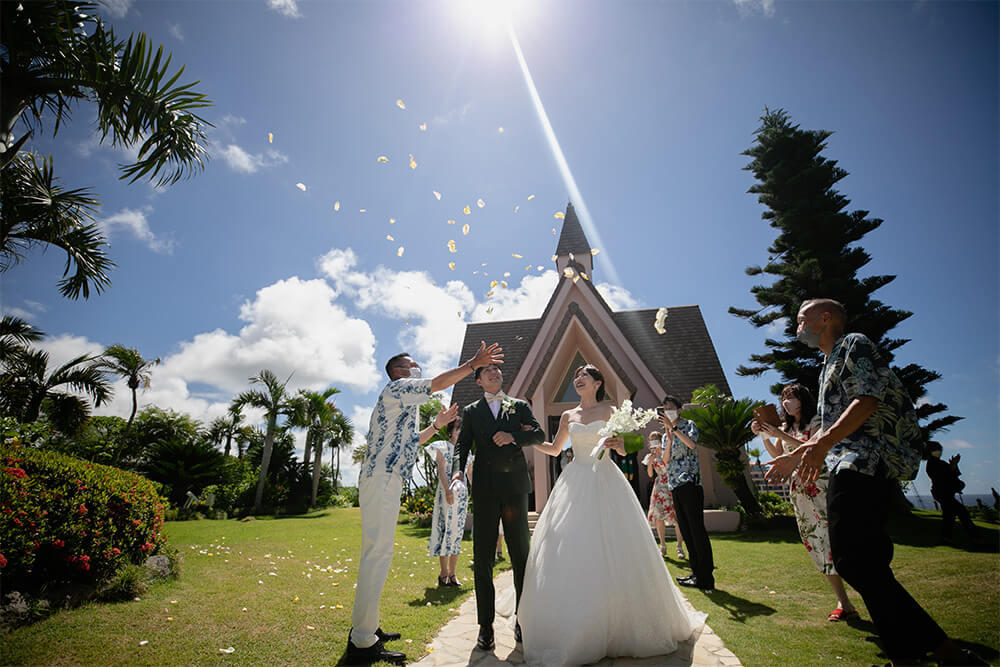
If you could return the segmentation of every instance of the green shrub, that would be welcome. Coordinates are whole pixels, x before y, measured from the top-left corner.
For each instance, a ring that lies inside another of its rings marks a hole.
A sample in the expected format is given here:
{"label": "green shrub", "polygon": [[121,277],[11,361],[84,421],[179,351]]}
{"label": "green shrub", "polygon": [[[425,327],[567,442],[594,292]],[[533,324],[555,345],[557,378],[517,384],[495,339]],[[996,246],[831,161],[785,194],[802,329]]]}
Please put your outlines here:
{"label": "green shrub", "polygon": [[792,516],[794,512],[791,503],[781,498],[778,494],[771,492],[762,492],[758,494],[758,501],[761,507],[764,518],[770,518],[778,516]]}
{"label": "green shrub", "polygon": [[143,567],[132,563],[125,563],[98,592],[98,598],[104,601],[124,601],[131,600],[145,593],[148,588],[147,581],[148,577]]}
{"label": "green shrub", "polygon": [[0,572],[6,591],[15,581],[23,592],[62,582],[98,583],[110,577],[127,563],[138,563],[159,550],[165,542],[162,532],[164,507],[152,484],[146,479],[118,469],[85,462],[62,454],[23,447],[15,439],[0,445],[0,483],[5,491],[0,496]]}
{"label": "green shrub", "polygon": [[344,486],[339,489],[338,497],[341,499],[337,502],[338,506],[349,507],[360,507],[358,487]]}
{"label": "green shrub", "polygon": [[403,506],[408,513],[413,514],[429,514],[433,512],[434,502],[434,491],[424,485],[423,487],[417,487],[412,494],[404,499]]}

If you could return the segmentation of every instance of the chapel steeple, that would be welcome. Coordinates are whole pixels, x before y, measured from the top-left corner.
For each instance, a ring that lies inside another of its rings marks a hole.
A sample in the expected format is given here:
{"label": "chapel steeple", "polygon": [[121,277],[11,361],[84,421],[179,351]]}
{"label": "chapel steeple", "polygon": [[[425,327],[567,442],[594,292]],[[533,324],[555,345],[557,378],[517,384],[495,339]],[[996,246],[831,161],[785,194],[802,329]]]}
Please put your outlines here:
{"label": "chapel steeple", "polygon": [[572,269],[575,274],[580,273],[585,274],[589,280],[592,276],[593,263],[592,250],[583,230],[572,203],[568,203],[561,232],[555,253],[556,257],[557,271],[562,275],[567,267]]}

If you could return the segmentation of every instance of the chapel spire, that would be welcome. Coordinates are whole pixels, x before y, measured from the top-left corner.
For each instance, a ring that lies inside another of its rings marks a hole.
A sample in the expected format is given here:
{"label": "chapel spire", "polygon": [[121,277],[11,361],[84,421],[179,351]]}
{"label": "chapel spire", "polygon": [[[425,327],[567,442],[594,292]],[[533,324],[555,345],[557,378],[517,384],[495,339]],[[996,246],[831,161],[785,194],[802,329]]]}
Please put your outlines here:
{"label": "chapel spire", "polygon": [[556,258],[557,269],[562,275],[567,267],[572,268],[575,273],[584,273],[591,277],[593,265],[592,250],[571,201],[567,206],[564,219],[555,254]]}

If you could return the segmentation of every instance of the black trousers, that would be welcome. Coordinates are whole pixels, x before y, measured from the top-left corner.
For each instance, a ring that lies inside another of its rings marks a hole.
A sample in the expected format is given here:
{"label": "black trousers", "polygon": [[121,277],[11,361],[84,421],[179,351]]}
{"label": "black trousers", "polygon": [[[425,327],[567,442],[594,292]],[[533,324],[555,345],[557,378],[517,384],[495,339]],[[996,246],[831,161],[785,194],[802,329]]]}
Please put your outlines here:
{"label": "black trousers", "polygon": [[831,478],[827,493],[829,533],[835,568],[838,574],[862,596],[888,656],[893,660],[921,657],[939,647],[947,638],[944,632],[895,578],[890,566],[894,548],[887,529],[887,523],[891,480],[867,475],[851,470],[835,472]]}
{"label": "black trousers", "polygon": [[704,491],[702,486],[692,483],[687,483],[678,486],[672,490],[672,494],[677,521],[688,549],[688,555],[692,568],[692,572],[701,587],[714,587],[714,561],[710,541],[705,527],[703,510],[704,504]]}
{"label": "black trousers", "polygon": [[949,540],[952,534],[954,522],[956,517],[960,520],[967,535],[969,540],[974,539],[976,530],[966,507],[959,502],[953,494],[949,496],[940,494],[933,497],[939,503],[942,513],[942,530],[941,535],[943,540]]}
{"label": "black trousers", "polygon": [[495,591],[493,583],[493,568],[495,561],[499,524],[502,519],[505,540],[513,572],[517,603],[519,603],[523,587],[524,575],[529,549],[530,536],[527,519],[528,513],[528,494],[516,494],[497,496],[485,495],[474,497],[473,530],[474,580],[477,603],[478,624],[492,626],[495,616]]}

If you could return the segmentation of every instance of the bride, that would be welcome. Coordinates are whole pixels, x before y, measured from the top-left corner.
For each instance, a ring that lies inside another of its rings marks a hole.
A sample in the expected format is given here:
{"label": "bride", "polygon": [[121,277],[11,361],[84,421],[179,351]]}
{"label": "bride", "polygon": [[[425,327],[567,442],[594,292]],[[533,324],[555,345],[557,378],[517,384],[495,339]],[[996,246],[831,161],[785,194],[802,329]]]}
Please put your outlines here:
{"label": "bride", "polygon": [[[554,442],[535,446],[550,456],[557,456],[570,440],[575,457],[559,477],[539,519],[530,548],[521,598],[517,614],[522,630],[525,660],[530,664],[547,665],[586,664],[607,657],[646,657],[671,653],[704,623],[705,615],[690,611],[661,559],[644,514],[628,481],[608,455],[599,460],[590,455],[600,440],[598,433],[612,413],[610,404],[600,402],[604,397],[603,374],[593,365],[583,365],[575,373],[574,386],[581,397],[580,405],[563,413]],[[624,453],[622,438],[607,438],[603,446]]]}

